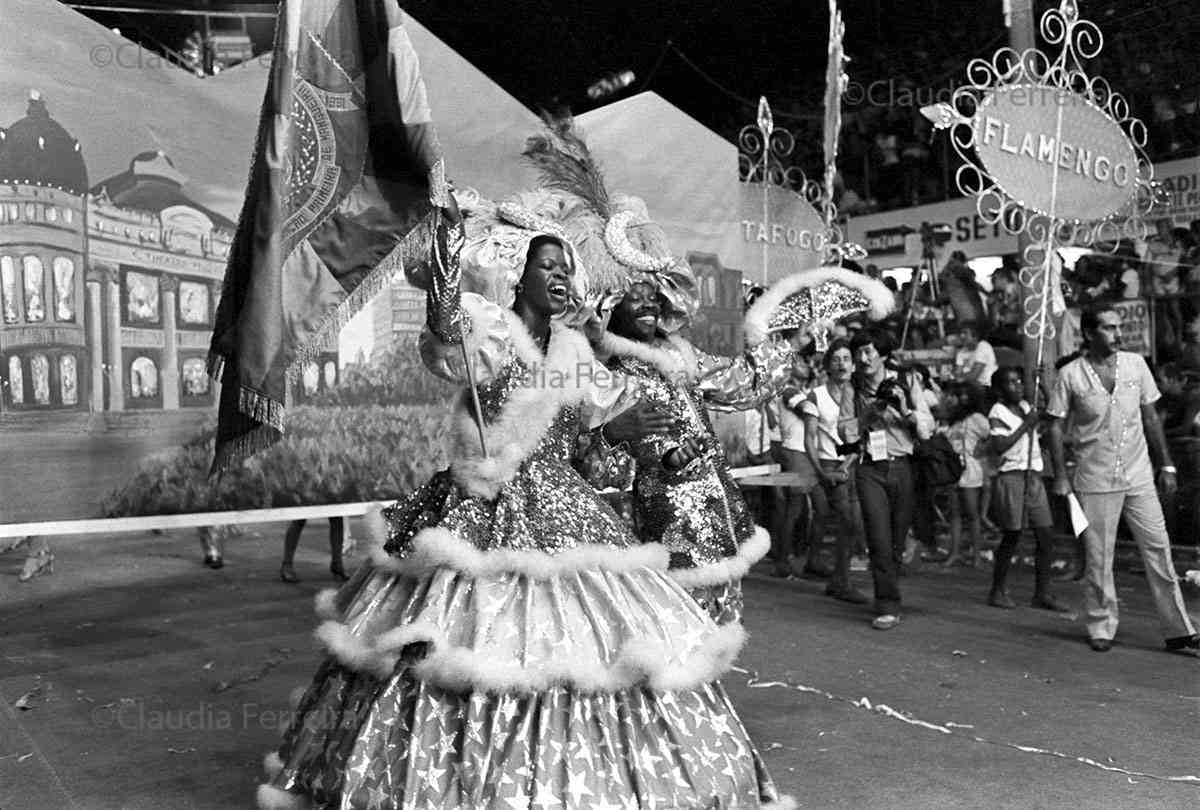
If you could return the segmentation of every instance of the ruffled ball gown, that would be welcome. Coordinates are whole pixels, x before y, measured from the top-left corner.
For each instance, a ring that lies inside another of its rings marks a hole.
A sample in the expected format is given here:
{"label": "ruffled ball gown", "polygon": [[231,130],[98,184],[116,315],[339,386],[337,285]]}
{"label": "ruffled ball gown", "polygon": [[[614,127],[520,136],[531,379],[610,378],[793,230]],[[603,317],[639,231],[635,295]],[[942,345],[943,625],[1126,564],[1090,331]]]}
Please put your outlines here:
{"label": "ruffled ball gown", "polygon": [[[470,294],[462,300],[473,325],[465,339],[475,364],[489,457],[479,454],[479,437],[464,396],[451,467],[383,515],[376,530],[387,538],[341,590],[318,596],[319,636],[329,654],[301,699],[280,750],[267,758],[272,782],[259,788],[259,807],[364,808],[577,808],[583,810],[781,807],[781,801],[719,680],[745,641],[740,623],[718,627],[667,573],[669,554],[660,544],[641,545],[569,464],[581,426],[603,407],[608,377],[581,334],[555,323],[544,357],[515,315]],[[426,333],[423,355],[434,372],[457,378],[460,347],[443,345]]]}

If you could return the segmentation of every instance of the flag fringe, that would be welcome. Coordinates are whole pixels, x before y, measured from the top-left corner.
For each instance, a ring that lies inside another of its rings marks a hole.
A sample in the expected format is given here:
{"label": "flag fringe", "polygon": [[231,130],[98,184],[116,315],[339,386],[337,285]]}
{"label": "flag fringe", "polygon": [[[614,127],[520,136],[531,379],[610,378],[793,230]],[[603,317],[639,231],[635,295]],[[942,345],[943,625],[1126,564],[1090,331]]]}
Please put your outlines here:
{"label": "flag fringe", "polygon": [[436,223],[436,213],[431,210],[389,253],[338,305],[327,312],[319,326],[305,343],[297,348],[295,356],[286,373],[289,384],[296,382],[302,373],[303,365],[321,354],[327,341],[334,337],[379,293],[400,273],[413,264],[427,259],[431,251],[433,227]]}
{"label": "flag fringe", "polygon": [[284,432],[283,426],[284,404],[252,389],[241,387],[238,392],[238,408],[241,413],[259,423],[269,426],[281,434]]}
{"label": "flag fringe", "polygon": [[209,478],[217,478],[232,469],[239,466],[250,457],[267,449],[279,441],[281,434],[273,427],[265,424],[245,434],[221,444],[215,448],[213,463],[209,473]]}
{"label": "flag fringe", "polygon": [[[345,325],[366,306],[372,298],[386,287],[398,272],[428,257],[437,214],[435,209],[415,226],[363,280],[358,286],[324,316],[320,325],[310,338],[300,347],[286,371],[285,397],[298,382],[305,364],[318,356],[329,339],[336,336]],[[276,400],[256,390],[240,387],[238,393],[238,412],[262,425],[249,433],[224,443],[216,451],[209,477],[218,476],[255,454],[268,448],[281,439],[285,432],[284,417],[289,403]],[[207,372],[212,379],[222,383],[227,358],[216,352],[210,352],[207,359]]]}

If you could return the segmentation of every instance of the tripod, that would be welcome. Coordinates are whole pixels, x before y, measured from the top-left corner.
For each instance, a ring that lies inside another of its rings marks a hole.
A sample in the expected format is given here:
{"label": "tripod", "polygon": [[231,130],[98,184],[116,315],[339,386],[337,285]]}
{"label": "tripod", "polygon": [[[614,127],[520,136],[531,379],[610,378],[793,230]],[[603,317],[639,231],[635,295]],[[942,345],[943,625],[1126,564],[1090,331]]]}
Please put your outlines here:
{"label": "tripod", "polygon": [[[918,293],[922,285],[928,280],[930,296],[936,303],[940,298],[940,290],[937,276],[935,247],[936,243],[934,228],[927,223],[923,223],[921,230],[922,250],[922,261],[920,266],[915,270],[911,284],[910,297],[901,336],[900,350],[905,348]],[[943,321],[938,318],[939,338],[945,339],[945,329]]]}

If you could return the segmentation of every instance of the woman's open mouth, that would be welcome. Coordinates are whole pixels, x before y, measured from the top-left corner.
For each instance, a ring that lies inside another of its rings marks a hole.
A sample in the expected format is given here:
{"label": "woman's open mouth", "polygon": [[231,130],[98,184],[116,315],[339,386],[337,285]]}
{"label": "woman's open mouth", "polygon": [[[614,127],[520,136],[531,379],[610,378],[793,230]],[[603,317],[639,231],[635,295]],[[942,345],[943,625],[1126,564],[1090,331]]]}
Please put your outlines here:
{"label": "woman's open mouth", "polygon": [[564,282],[551,282],[547,287],[548,294],[552,297],[564,300],[568,299],[569,293],[568,285]]}
{"label": "woman's open mouth", "polygon": [[658,316],[652,313],[650,314],[643,314],[635,318],[635,322],[640,326],[649,328],[657,326]]}

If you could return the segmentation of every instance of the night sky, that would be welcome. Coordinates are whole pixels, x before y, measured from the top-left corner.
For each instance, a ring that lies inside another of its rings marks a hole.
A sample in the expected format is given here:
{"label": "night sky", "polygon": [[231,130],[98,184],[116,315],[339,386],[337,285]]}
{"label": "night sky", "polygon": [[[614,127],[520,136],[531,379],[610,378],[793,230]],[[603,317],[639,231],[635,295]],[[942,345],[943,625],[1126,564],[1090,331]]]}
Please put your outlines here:
{"label": "night sky", "polygon": [[[586,97],[586,88],[607,73],[632,68],[638,79],[627,92],[652,89],[710,125],[753,117],[752,102],[767,94],[786,120],[789,111],[808,117],[819,116],[828,22],[825,0],[692,0],[614,0],[608,3],[591,0],[406,0],[401,6],[531,109],[566,104],[579,114],[596,105]],[[972,14],[951,13],[953,26],[1002,37],[1001,0],[974,0],[955,3],[944,0],[842,0],[852,72],[859,72],[878,54],[880,37],[913,41],[920,36],[928,37],[932,48],[937,32],[933,21],[958,6],[971,9]],[[197,22],[196,18],[92,12],[88,15],[132,38],[178,49]],[[204,0],[79,0],[111,5],[171,8],[205,8]],[[271,42],[271,21],[253,20],[250,32],[258,50],[268,50]],[[213,0],[208,7],[271,10],[274,4]],[[680,56],[680,52],[712,80],[706,80]]]}
{"label": "night sky", "polygon": [[[765,94],[773,104],[778,124],[820,126],[828,20],[826,0],[533,0],[406,0],[401,6],[531,109],[567,106],[577,114],[598,105],[586,96],[587,87],[608,73],[631,68],[638,78],[623,94],[652,89],[731,140],[742,125],[752,122],[757,98]],[[1000,0],[842,0],[850,78],[863,85],[913,76],[915,84],[942,88],[962,81],[969,58],[989,55],[1008,40]],[[1156,86],[1189,92],[1196,83],[1196,72],[1176,67],[1168,43],[1190,52],[1200,35],[1200,3],[1193,0],[1082,0],[1081,14],[1099,24],[1107,37],[1106,59],[1155,59],[1150,76]],[[90,12],[91,17],[153,47],[178,47],[198,23],[196,18]],[[231,0],[83,0],[89,2],[164,8],[235,8],[273,12],[274,4]],[[258,51],[270,49],[272,20],[252,20],[249,29]],[[1110,63],[1105,73],[1120,90],[1120,80]],[[1052,3],[1036,0],[1038,14]]]}

